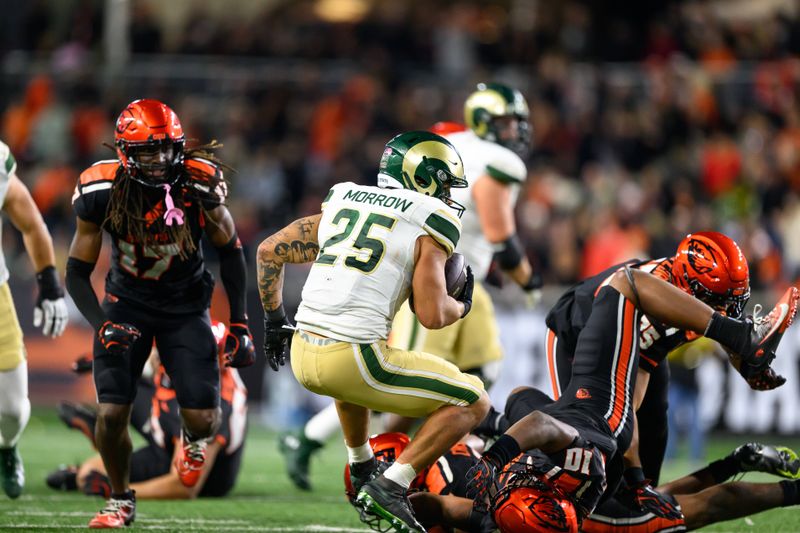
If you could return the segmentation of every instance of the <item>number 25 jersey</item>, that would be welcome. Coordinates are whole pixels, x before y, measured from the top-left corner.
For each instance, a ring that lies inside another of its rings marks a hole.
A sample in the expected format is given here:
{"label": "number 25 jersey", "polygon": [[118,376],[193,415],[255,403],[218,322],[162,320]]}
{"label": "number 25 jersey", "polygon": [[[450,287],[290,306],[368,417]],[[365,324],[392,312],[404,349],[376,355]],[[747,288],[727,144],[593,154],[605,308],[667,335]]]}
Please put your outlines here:
{"label": "number 25 jersey", "polygon": [[461,223],[452,210],[439,199],[406,189],[386,189],[347,182],[334,185],[322,205],[322,214],[318,231],[319,253],[302,291],[302,300],[295,318],[299,328],[345,342],[368,343],[387,339],[394,314],[410,294],[416,241],[420,236],[429,235],[451,255],[460,237]]}

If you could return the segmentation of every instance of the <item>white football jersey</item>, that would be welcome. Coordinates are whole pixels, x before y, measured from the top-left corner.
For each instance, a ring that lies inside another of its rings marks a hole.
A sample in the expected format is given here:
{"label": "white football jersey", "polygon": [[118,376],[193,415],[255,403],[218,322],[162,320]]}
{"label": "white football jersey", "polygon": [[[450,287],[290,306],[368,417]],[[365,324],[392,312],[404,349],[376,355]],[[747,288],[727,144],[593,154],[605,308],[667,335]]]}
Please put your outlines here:
{"label": "white football jersey", "polygon": [[466,178],[469,184],[465,189],[451,189],[451,197],[466,207],[461,219],[463,228],[461,239],[458,244],[456,251],[464,255],[467,262],[471,267],[476,280],[483,280],[487,274],[496,248],[484,237],[473,197],[473,185],[480,176],[487,175],[512,187],[511,200],[512,209],[516,202],[520,187],[527,177],[526,165],[518,155],[511,150],[498,144],[481,139],[470,130],[445,136],[454,146],[463,160]]}
{"label": "white football jersey", "polygon": [[[8,146],[0,140],[0,206],[1,208],[4,204],[8,190],[10,179],[16,172],[16,162]],[[0,249],[0,286],[9,279],[9,273],[6,264],[3,252]],[[2,219],[0,219],[0,240],[2,240]]]}
{"label": "white football jersey", "polygon": [[347,182],[334,185],[323,203],[318,235],[320,250],[302,291],[302,300],[295,318],[298,328],[346,342],[369,343],[386,339],[397,310],[409,295],[414,267],[415,243],[420,236],[430,235],[452,255],[460,237],[461,224],[454,211],[440,200],[414,191],[402,189],[386,189]]}

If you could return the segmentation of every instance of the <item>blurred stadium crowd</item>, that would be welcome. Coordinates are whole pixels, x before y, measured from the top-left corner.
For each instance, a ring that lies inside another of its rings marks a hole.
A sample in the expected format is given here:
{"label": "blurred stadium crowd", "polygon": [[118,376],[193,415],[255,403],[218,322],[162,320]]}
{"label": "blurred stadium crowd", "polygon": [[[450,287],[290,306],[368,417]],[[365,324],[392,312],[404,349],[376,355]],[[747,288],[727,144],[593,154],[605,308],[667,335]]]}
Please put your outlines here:
{"label": "blurred stadium crowd", "polygon": [[[533,144],[528,160],[529,179],[518,206],[521,236],[548,283],[568,284],[631,256],[667,256],[689,230],[717,229],[737,239],[749,259],[754,290],[795,281],[800,275],[800,112],[800,7],[780,0],[659,2],[615,8],[592,2],[515,0],[489,2],[328,0],[273,1],[243,17],[232,2],[228,12],[201,1],[178,18],[164,14],[171,7],[144,0],[131,2],[127,62],[119,62],[104,38],[108,2],[81,0],[62,2],[38,0],[7,13],[0,59],[0,134],[20,160],[20,173],[47,219],[63,261],[75,221],[69,202],[79,171],[94,161],[111,157],[112,123],[125,103],[136,97],[160,98],[176,109],[190,138],[223,142],[222,158],[233,168],[231,206],[242,240],[253,249],[261,238],[297,216],[315,211],[331,184],[343,180],[372,183],[384,142],[399,131],[425,128],[439,120],[461,120],[462,101],[478,81],[500,80],[519,88],[530,102]],[[18,281],[28,269],[19,237],[4,231],[3,249]]]}

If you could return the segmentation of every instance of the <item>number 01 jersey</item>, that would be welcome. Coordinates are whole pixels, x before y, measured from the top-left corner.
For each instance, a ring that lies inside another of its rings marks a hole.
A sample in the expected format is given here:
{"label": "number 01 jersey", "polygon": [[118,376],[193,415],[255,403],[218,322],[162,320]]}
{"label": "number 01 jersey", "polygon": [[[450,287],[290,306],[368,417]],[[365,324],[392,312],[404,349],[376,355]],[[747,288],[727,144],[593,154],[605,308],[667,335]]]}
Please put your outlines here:
{"label": "number 01 jersey", "polygon": [[372,186],[360,186],[350,182],[334,185],[322,205],[322,215],[318,229],[319,253],[302,291],[302,300],[296,316],[298,328],[346,342],[369,343],[386,339],[395,313],[410,293],[416,241],[420,236],[429,235],[451,255],[459,240],[461,229],[460,219],[441,200],[406,189],[384,189]]}

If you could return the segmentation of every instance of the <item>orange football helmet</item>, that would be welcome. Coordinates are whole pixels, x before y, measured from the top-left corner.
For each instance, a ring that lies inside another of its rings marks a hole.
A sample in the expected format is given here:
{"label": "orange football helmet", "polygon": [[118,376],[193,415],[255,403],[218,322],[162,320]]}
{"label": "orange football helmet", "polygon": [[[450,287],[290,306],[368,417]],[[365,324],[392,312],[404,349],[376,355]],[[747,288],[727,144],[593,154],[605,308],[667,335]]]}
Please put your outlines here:
{"label": "orange football helmet", "polygon": [[557,494],[543,485],[537,488],[526,486],[517,487],[498,493],[499,499],[495,500],[493,517],[498,528],[505,533],[540,533],[545,532],[578,533],[578,519],[574,505],[567,499],[558,497]]}
{"label": "orange football helmet", "polygon": [[672,265],[672,281],[678,287],[699,299],[718,311],[723,311],[729,316],[736,318],[742,316],[746,304],[750,297],[749,270],[747,261],[737,244],[724,234],[717,232],[698,232],[686,236],[680,243]]}
{"label": "orange football helmet", "polygon": [[152,99],[140,99],[132,102],[123,110],[116,121],[115,136],[115,143],[117,154],[121,163],[132,179],[146,186],[157,187],[174,184],[180,177],[177,167],[182,163],[185,137],[180,121],[172,109],[162,102]]}
{"label": "orange football helmet", "polygon": [[462,124],[454,122],[441,121],[434,124],[429,128],[429,131],[436,134],[441,136],[445,136],[452,133],[462,132],[467,130],[466,126]]}
{"label": "orange football helmet", "polygon": [[[380,461],[393,463],[411,441],[406,434],[398,432],[394,432],[375,435],[369,438],[369,443],[376,458]],[[345,463],[344,474],[345,492],[348,499],[353,502],[357,495],[352,484],[350,476],[349,465]]]}

